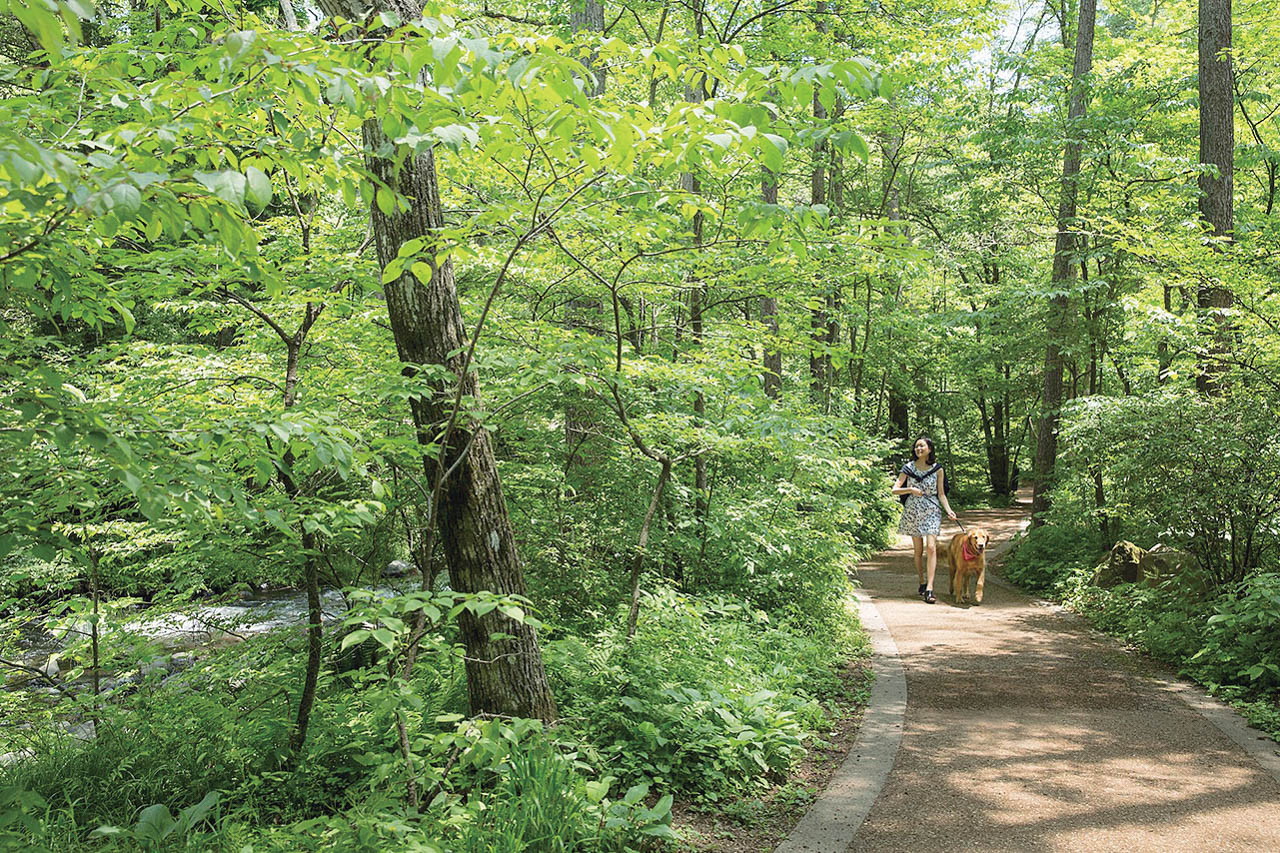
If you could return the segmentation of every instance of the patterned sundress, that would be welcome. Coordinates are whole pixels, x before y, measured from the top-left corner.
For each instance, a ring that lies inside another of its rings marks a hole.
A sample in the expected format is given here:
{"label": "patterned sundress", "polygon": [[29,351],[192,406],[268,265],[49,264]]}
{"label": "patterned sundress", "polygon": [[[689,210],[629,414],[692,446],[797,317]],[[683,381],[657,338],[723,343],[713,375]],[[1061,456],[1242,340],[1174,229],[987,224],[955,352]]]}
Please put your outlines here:
{"label": "patterned sundress", "polygon": [[[924,492],[923,496],[908,495],[898,528],[898,534],[913,536],[939,535],[941,531],[942,510],[937,498],[939,469],[918,481],[911,474],[906,477],[905,486],[917,486]],[[909,469],[917,475],[923,473],[909,461],[903,467],[899,475],[906,473]]]}

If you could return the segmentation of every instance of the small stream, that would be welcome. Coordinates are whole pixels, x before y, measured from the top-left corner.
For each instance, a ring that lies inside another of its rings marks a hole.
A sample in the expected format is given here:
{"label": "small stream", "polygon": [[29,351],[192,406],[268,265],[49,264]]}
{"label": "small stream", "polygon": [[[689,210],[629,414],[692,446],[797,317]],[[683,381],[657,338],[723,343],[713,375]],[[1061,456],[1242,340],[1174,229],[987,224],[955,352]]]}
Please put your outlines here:
{"label": "small stream", "polygon": [[[144,612],[116,625],[118,629],[156,644],[163,650],[162,660],[143,662],[137,669],[137,677],[149,675],[161,668],[172,671],[185,668],[199,649],[235,641],[278,629],[305,626],[308,616],[307,596],[304,590],[284,589],[253,594],[236,601],[214,604],[195,604],[183,609],[150,616]],[[43,627],[30,625],[21,633],[19,663],[38,670],[56,681],[71,664],[58,659],[66,644]],[[416,589],[418,580],[407,576],[407,565],[398,561],[389,566],[386,583],[373,589],[375,594],[389,596]],[[32,690],[56,695],[59,690],[34,673],[13,673],[4,673],[4,689]],[[347,603],[341,590],[329,589],[321,592],[321,607],[325,624],[334,624],[346,615]],[[111,644],[110,626],[103,639],[104,644]],[[122,673],[106,680],[121,681]]]}

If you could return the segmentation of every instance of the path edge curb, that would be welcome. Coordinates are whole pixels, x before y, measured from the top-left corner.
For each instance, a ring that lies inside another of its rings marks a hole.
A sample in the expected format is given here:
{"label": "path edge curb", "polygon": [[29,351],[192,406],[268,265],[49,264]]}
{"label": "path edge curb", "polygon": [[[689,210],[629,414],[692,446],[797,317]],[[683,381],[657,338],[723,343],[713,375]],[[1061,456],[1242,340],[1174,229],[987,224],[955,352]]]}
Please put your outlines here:
{"label": "path edge curb", "polygon": [[853,841],[884,786],[895,762],[903,734],[907,697],[905,675],[896,644],[870,595],[863,588],[854,588],[859,619],[870,640],[874,678],[868,703],[853,746],[822,792],[792,831],[775,849],[774,853],[844,853]]}

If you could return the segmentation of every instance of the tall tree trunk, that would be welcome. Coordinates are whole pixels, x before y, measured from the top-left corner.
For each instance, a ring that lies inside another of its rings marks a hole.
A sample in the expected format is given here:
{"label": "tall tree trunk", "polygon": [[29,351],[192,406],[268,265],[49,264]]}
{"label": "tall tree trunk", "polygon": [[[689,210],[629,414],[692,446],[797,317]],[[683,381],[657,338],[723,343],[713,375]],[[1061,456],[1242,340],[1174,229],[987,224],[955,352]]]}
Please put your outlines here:
{"label": "tall tree trunk", "polygon": [[[1161,338],[1157,344],[1157,363],[1158,367],[1157,382],[1162,385],[1168,381],[1172,366],[1172,357],[1170,353],[1167,333],[1161,332]],[[1163,287],[1163,305],[1166,316],[1172,312],[1172,287],[1166,283]]]}
{"label": "tall tree trunk", "polygon": [[[299,696],[294,728],[290,737],[290,749],[296,758],[306,740],[310,715],[313,708],[322,656],[323,617],[320,598],[318,562],[320,557],[315,534],[300,523],[300,537],[303,560],[303,573],[308,605],[307,656],[302,690]],[[323,303],[307,302],[300,326],[291,338],[277,329],[286,346],[286,372],[282,398],[283,409],[287,410],[296,405],[300,355],[310,330],[324,309]],[[292,476],[294,458],[291,450],[286,449],[283,458],[284,465],[278,477],[291,502],[296,503],[302,491]],[[289,195],[299,226],[303,256],[310,255],[312,220],[304,214],[297,197],[291,189]],[[288,31],[297,31],[298,25],[292,0],[279,0],[283,22]]]}
{"label": "tall tree trunk", "polygon": [[[760,309],[761,321],[767,329],[770,337],[766,341],[763,353],[763,380],[765,394],[776,400],[780,395],[782,383],[782,366],[781,351],[777,347],[776,340],[779,328],[778,323],[778,305],[777,298],[773,296],[765,296],[760,298]],[[776,175],[766,168],[762,180],[762,199],[765,204],[776,205],[778,198],[778,184]]]}
{"label": "tall tree trunk", "polygon": [[[896,180],[897,158],[902,142],[902,135],[894,134],[886,137],[883,144],[884,158],[883,191],[882,206],[887,219],[892,223],[888,229],[893,233],[905,233],[905,227],[897,224],[902,221],[899,193]],[[909,404],[898,382],[890,381],[888,391],[889,420],[893,428],[892,435],[905,443],[910,441]],[[899,362],[894,366],[903,385],[909,385],[906,364]],[[896,311],[900,306],[903,290],[902,280],[899,274],[894,306]],[[888,337],[892,340],[893,328],[891,321]],[[889,350],[891,357],[896,351],[890,345]]]}
{"label": "tall tree trunk", "polygon": [[[570,0],[570,26],[574,33],[587,32],[604,33],[604,16],[602,4],[596,0]],[[604,93],[606,86],[606,71],[598,59],[598,52],[593,50],[584,63],[592,77],[587,87],[586,93],[588,97],[594,97]]]}
{"label": "tall tree trunk", "polygon": [[[830,359],[827,353],[828,342],[828,313],[826,308],[810,308],[810,319],[812,346],[810,354],[810,396],[812,401],[826,409],[827,391],[827,373],[826,366]],[[827,145],[823,139],[814,144],[811,172],[810,201],[813,206],[826,205],[826,167]],[[812,106],[812,113],[816,124],[828,118],[827,112],[815,88]],[[816,3],[815,29],[820,34],[826,32],[825,14],[827,4],[822,0]]]}
{"label": "tall tree trunk", "polygon": [[1008,416],[1006,399],[1003,394],[993,395],[992,406],[992,418],[993,434],[991,450],[989,456],[989,476],[995,495],[1006,495],[1010,493],[1010,476],[1008,434]]}
{"label": "tall tree trunk", "polygon": [[1092,66],[1096,0],[1082,0],[1077,31],[1071,93],[1067,118],[1068,140],[1065,150],[1061,194],[1052,278],[1054,291],[1058,294],[1050,299],[1042,398],[1043,409],[1037,439],[1033,501],[1033,525],[1040,526],[1048,509],[1057,455],[1057,433],[1063,394],[1063,348],[1072,317],[1072,303],[1069,294],[1075,278],[1077,246],[1077,236],[1074,230],[1077,211],[1078,185],[1082,148],[1081,125],[1087,109],[1088,97],[1086,82]]}
{"label": "tall tree trunk", "polygon": [[[695,457],[695,515],[704,534],[708,499],[708,486],[706,460],[705,454]],[[705,286],[700,279],[693,282],[690,291],[690,331],[695,345],[700,347],[703,341],[703,310]],[[703,103],[708,96],[705,77],[699,75],[686,91],[686,99],[691,103]],[[704,35],[704,9],[703,0],[696,0],[690,8],[694,16],[693,31],[699,45]],[[700,209],[693,217],[693,245],[699,251],[704,241],[704,216]],[[701,188],[699,180],[693,173],[681,173],[681,186],[690,194],[700,194]],[[700,425],[704,420],[706,403],[704,394],[699,389],[694,398],[694,410]]]}
{"label": "tall tree trunk", "polygon": [[[498,594],[527,594],[522,569],[487,430],[460,414],[456,428],[438,460],[423,457],[429,480],[440,470],[453,470],[443,485],[438,513],[438,528],[452,587],[463,594],[488,590]],[[472,713],[526,717],[552,721],[556,713],[535,629],[494,610],[480,618],[465,609],[458,616]],[[388,315],[400,360],[407,365],[425,364],[446,366],[461,384],[464,397],[479,400],[478,383],[474,371],[464,370],[466,340],[451,261],[446,258],[424,283],[407,270],[384,286]],[[377,119],[369,119],[362,126],[366,164],[373,176],[409,200],[409,210],[386,215],[376,204],[370,212],[380,266],[385,269],[407,241],[422,238],[430,245],[444,224],[433,151],[405,158],[401,164],[380,154],[390,145]],[[452,409],[452,388],[445,385],[409,401],[419,440],[424,445],[435,442]],[[422,11],[412,0],[379,0],[378,8],[396,13],[404,20],[414,20]]]}
{"label": "tall tree trunk", "polygon": [[[1216,175],[1204,171],[1199,178],[1200,191],[1199,210],[1202,219],[1218,241],[1230,241],[1233,227],[1234,112],[1231,49],[1231,0],[1200,0],[1198,10],[1199,40],[1199,156],[1201,164],[1214,167]],[[1214,330],[1209,359],[1201,363],[1197,372],[1197,387],[1201,392],[1216,395],[1221,393],[1222,357],[1230,351],[1230,329],[1223,312],[1233,304],[1232,292],[1215,279],[1202,279],[1197,294],[1198,308],[1211,313]],[[1215,248],[1221,251],[1221,243],[1215,243]]]}
{"label": "tall tree trunk", "polygon": [[280,6],[283,24],[285,29],[289,31],[296,31],[298,27],[297,19],[293,5],[292,0],[280,0]]}

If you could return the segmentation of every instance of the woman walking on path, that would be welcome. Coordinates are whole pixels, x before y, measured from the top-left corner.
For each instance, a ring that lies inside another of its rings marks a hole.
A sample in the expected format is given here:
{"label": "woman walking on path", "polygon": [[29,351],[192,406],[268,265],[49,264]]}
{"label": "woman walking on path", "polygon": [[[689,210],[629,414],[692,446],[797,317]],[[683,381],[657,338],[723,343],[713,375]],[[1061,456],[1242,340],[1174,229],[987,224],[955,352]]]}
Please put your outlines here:
{"label": "woman walking on path", "polygon": [[[950,506],[945,493],[945,471],[937,463],[934,442],[929,437],[920,436],[913,445],[913,461],[905,463],[892,490],[893,494],[906,497],[898,532],[912,537],[915,563],[920,583],[918,592],[929,605],[936,602],[933,589],[937,560],[937,538],[941,531],[941,515],[944,510],[951,520],[956,520],[956,515]],[[927,579],[925,560],[927,554]]]}

